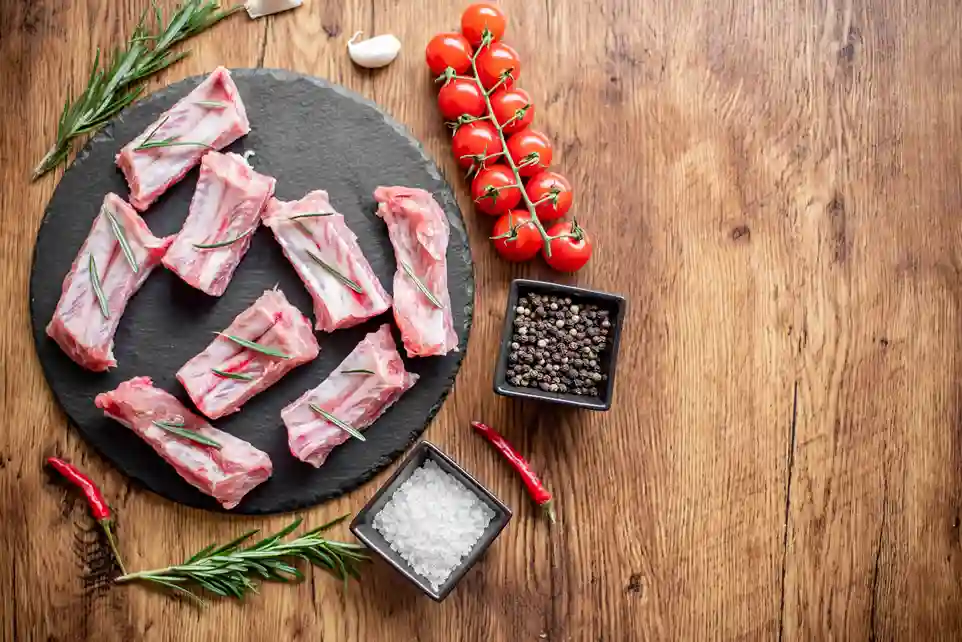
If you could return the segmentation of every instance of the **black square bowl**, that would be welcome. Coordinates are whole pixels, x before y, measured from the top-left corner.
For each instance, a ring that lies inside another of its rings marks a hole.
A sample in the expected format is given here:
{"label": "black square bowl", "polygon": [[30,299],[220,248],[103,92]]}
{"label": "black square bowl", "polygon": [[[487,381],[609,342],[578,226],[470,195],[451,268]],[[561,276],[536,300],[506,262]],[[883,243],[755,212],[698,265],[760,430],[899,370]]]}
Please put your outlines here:
{"label": "black square bowl", "polygon": [[[494,377],[494,391],[500,395],[547,402],[599,411],[608,411],[612,404],[618,352],[626,308],[626,301],[622,296],[599,291],[536,280],[516,279],[511,284],[504,320],[499,354]],[[571,298],[574,303],[593,304],[609,312],[609,319],[612,325],[607,348],[600,354],[601,370],[608,378],[597,397],[546,391],[537,388],[521,387],[510,384],[506,376],[514,323],[519,297],[529,294],[553,295]]]}
{"label": "black square bowl", "polygon": [[[444,599],[497,538],[512,517],[512,511],[442,451],[428,441],[423,441],[415,446],[385,485],[381,487],[352,521],[350,529],[356,538],[429,596],[439,602]],[[398,553],[393,550],[384,538],[373,526],[374,518],[391,498],[395,492],[428,458],[432,459],[440,469],[454,477],[470,490],[494,512],[495,516],[471,551],[437,591],[406,562]]]}

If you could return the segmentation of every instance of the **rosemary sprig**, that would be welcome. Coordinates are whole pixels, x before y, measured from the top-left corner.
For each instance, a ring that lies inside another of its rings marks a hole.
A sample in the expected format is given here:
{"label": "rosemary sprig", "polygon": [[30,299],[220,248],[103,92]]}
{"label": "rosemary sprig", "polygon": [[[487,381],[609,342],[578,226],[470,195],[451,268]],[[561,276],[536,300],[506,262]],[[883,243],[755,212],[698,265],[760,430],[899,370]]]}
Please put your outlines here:
{"label": "rosemary sprig", "polygon": [[347,287],[359,294],[363,294],[364,291],[359,284],[344,275],[335,268],[327,263],[319,256],[311,250],[305,250],[311,259]]}
{"label": "rosemary sprig", "polygon": [[217,332],[218,335],[236,343],[248,349],[256,351],[266,355],[286,359],[290,359],[290,356],[280,351],[261,344],[228,334]]}
{"label": "rosemary sprig", "polygon": [[313,411],[320,415],[326,420],[355,438],[361,441],[367,441],[363,434],[353,427],[334,416],[313,403],[310,403],[309,406]]}
{"label": "rosemary sprig", "polygon": [[367,369],[350,369],[346,370],[339,371],[343,374],[357,374],[372,375],[376,374],[372,371]]}
{"label": "rosemary sprig", "polygon": [[368,559],[360,545],[326,539],[320,535],[345,519],[345,515],[289,540],[284,541],[303,521],[299,518],[280,531],[244,548],[240,547],[259,532],[253,529],[223,546],[212,544],[198,552],[181,564],[158,569],[125,574],[114,580],[119,583],[139,581],[163,587],[202,606],[208,604],[197,592],[197,588],[217,596],[241,599],[250,592],[256,592],[256,579],[287,583],[303,579],[303,574],[293,563],[300,559],[329,572],[347,585],[350,578],[360,579],[358,565]]}
{"label": "rosemary sprig", "polygon": [[219,449],[222,447],[220,443],[214,440],[204,436],[197,432],[184,428],[184,422],[166,421],[154,420],[152,424],[170,433],[199,444]]}
{"label": "rosemary sprig", "polygon": [[254,232],[255,228],[252,228],[231,239],[226,240],[209,244],[193,244],[193,247],[199,249],[213,249],[228,246],[248,236]]}
{"label": "rosemary sprig", "polygon": [[92,288],[98,301],[102,314],[105,319],[109,318],[109,308],[107,299],[103,290],[101,281],[93,254],[91,253],[89,257],[88,267]]}
{"label": "rosemary sprig", "polygon": [[135,258],[127,240],[125,231],[123,226],[120,222],[106,206],[102,206],[102,211],[109,223],[112,231],[117,240],[126,259],[132,270],[135,274],[140,271]]}
{"label": "rosemary sprig", "polygon": [[413,271],[413,270],[409,264],[403,261],[399,261],[400,265],[406,273],[414,282],[417,287],[434,306],[438,308],[443,308],[442,304]]}
{"label": "rosemary sprig", "polygon": [[224,378],[245,381],[251,381],[255,378],[250,375],[241,373],[231,372],[226,371],[214,368],[210,370],[216,375]]}
{"label": "rosemary sprig", "polygon": [[164,23],[162,11],[155,6],[154,15],[154,33],[148,33],[146,10],[124,46],[115,48],[109,63],[105,60],[101,68],[101,51],[97,50],[85,88],[75,100],[69,93],[58,122],[55,142],[41,160],[33,172],[33,180],[65,162],[78,139],[98,131],[116,114],[139,98],[143,94],[146,78],[189,55],[188,51],[174,53],[173,47],[182,41],[208,28],[242,8],[242,3],[223,10],[214,0],[185,0],[169,18],[168,23]]}
{"label": "rosemary sprig", "polygon": [[309,212],[311,213],[306,213],[289,216],[286,220],[297,220],[306,218],[310,218],[325,217],[330,216],[334,214],[333,212]]}

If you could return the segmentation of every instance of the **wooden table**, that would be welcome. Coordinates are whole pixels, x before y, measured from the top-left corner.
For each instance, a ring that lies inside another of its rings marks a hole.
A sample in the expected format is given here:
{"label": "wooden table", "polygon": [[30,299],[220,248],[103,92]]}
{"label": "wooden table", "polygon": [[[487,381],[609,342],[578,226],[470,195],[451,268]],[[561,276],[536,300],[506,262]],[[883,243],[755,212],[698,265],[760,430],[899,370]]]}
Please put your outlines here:
{"label": "wooden table", "polygon": [[[0,626],[4,640],[422,640],[920,640],[959,639],[962,629],[962,465],[962,304],[960,239],[962,107],[962,20],[954,1],[828,0],[788,3],[705,0],[505,1],[511,22],[508,39],[524,59],[521,83],[537,101],[537,124],[555,140],[557,162],[576,186],[576,213],[596,239],[596,258],[577,278],[560,278],[542,265],[512,267],[497,259],[486,241],[491,221],[474,214],[451,156],[421,52],[432,33],[457,26],[462,2],[309,0],[298,11],[254,23],[239,15],[191,42],[192,55],[150,84],[152,88],[223,65],[281,67],[326,77],[375,100],[422,139],[456,187],[470,226],[478,283],[475,323],[456,389],[425,436],[448,450],[515,509],[515,519],[487,557],[444,604],[431,604],[379,563],[348,591],[320,572],[298,587],[270,585],[244,605],[222,602],[205,613],[139,587],[107,588],[88,579],[95,535],[82,502],[45,479],[41,458],[56,452],[79,462],[101,480],[120,517],[122,547],[132,568],[161,566],[250,527],[274,529],[287,521],[210,514],[174,505],[130,484],[69,430],[42,377],[30,337],[27,282],[35,233],[57,177],[29,183],[29,172],[50,142],[67,88],[78,90],[97,46],[109,47],[130,31],[146,1],[3,0],[0,4],[0,80],[4,117],[0,133],[2,413],[0,437]],[[499,399],[491,393],[492,364],[508,282],[519,276],[562,280],[623,293],[631,301],[614,407],[608,414],[563,411]],[[467,427],[473,417],[501,426],[530,457],[559,496],[561,525],[551,530],[539,519],[517,480]],[[400,60],[386,70],[368,74],[350,66],[344,44],[356,29],[397,34],[406,45]],[[348,496],[304,513],[313,524],[359,508],[386,474]]]}

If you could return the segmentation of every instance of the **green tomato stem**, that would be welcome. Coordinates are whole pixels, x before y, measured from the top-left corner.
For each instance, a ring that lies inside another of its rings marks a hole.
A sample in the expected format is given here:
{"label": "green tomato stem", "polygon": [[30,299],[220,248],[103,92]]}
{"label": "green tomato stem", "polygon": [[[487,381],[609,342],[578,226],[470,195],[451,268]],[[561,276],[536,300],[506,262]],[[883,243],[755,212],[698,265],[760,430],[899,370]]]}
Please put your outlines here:
{"label": "green tomato stem", "polygon": [[[503,131],[503,126],[499,124],[494,116],[493,108],[489,95],[480,80],[475,59],[485,46],[489,45],[492,39],[487,31],[483,37],[481,46],[473,53],[471,60],[471,69],[475,80],[483,95],[488,113],[501,141],[504,159],[512,172],[524,203],[530,214],[531,220],[535,225],[544,242],[543,250],[547,258],[551,258],[551,248],[550,243],[552,239],[536,214],[535,205],[528,196],[524,188],[521,175],[517,167],[507,151],[507,140]],[[504,82],[506,76],[502,76],[495,88]]]}

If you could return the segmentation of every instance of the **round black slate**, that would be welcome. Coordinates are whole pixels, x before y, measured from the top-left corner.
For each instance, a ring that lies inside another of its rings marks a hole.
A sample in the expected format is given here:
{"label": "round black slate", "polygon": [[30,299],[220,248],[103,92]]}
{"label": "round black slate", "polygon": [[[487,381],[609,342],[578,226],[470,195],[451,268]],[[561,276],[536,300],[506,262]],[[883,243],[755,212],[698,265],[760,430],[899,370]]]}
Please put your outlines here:
{"label": "round black slate", "polygon": [[[312,189],[325,189],[358,238],[364,252],[386,289],[391,292],[395,261],[384,223],[374,215],[373,189],[380,185],[416,186],[432,192],[448,216],[452,231],[448,254],[449,287],[461,352],[441,357],[405,360],[408,368],[421,376],[418,384],[366,432],[367,442],[352,440],[337,448],[319,470],[294,459],[288,450],[285,429],[278,416],[282,407],[325,378],[367,333],[392,320],[389,312],[355,328],[319,335],[321,355],[248,402],[240,412],[214,423],[269,453],[275,468],[272,478],[251,492],[233,512],[256,514],[284,512],[314,505],[357,487],[398,457],[425,430],[451,388],[465,351],[472,315],[474,279],[463,219],[450,188],[418,142],[402,127],[368,101],[327,81],[286,71],[258,69],[232,71],[252,126],[251,133],[227,149],[231,151],[255,150],[254,169],[277,178],[276,196],[283,200],[296,200]],[[160,266],[131,300],[116,332],[114,352],[119,366],[108,373],[89,373],[68,359],[44,333],[60,295],[62,282],[108,191],[127,197],[127,186],[113,159],[118,150],[203,79],[196,76],[167,87],[122,113],[88,144],[60,181],[38,232],[31,278],[31,315],[38,356],[55,396],[84,438],[123,472],[169,500],[216,511],[220,505],[185,482],[153,450],[129,430],[103,416],[92,399],[133,376],[146,375],[190,405],[174,373],[210,342],[213,331],[222,330],[266,289],[278,285],[293,304],[313,319],[310,297],[268,229],[260,227],[224,296],[215,299],[193,289]],[[156,235],[176,234],[186,217],[197,176],[196,168],[143,215]]]}

